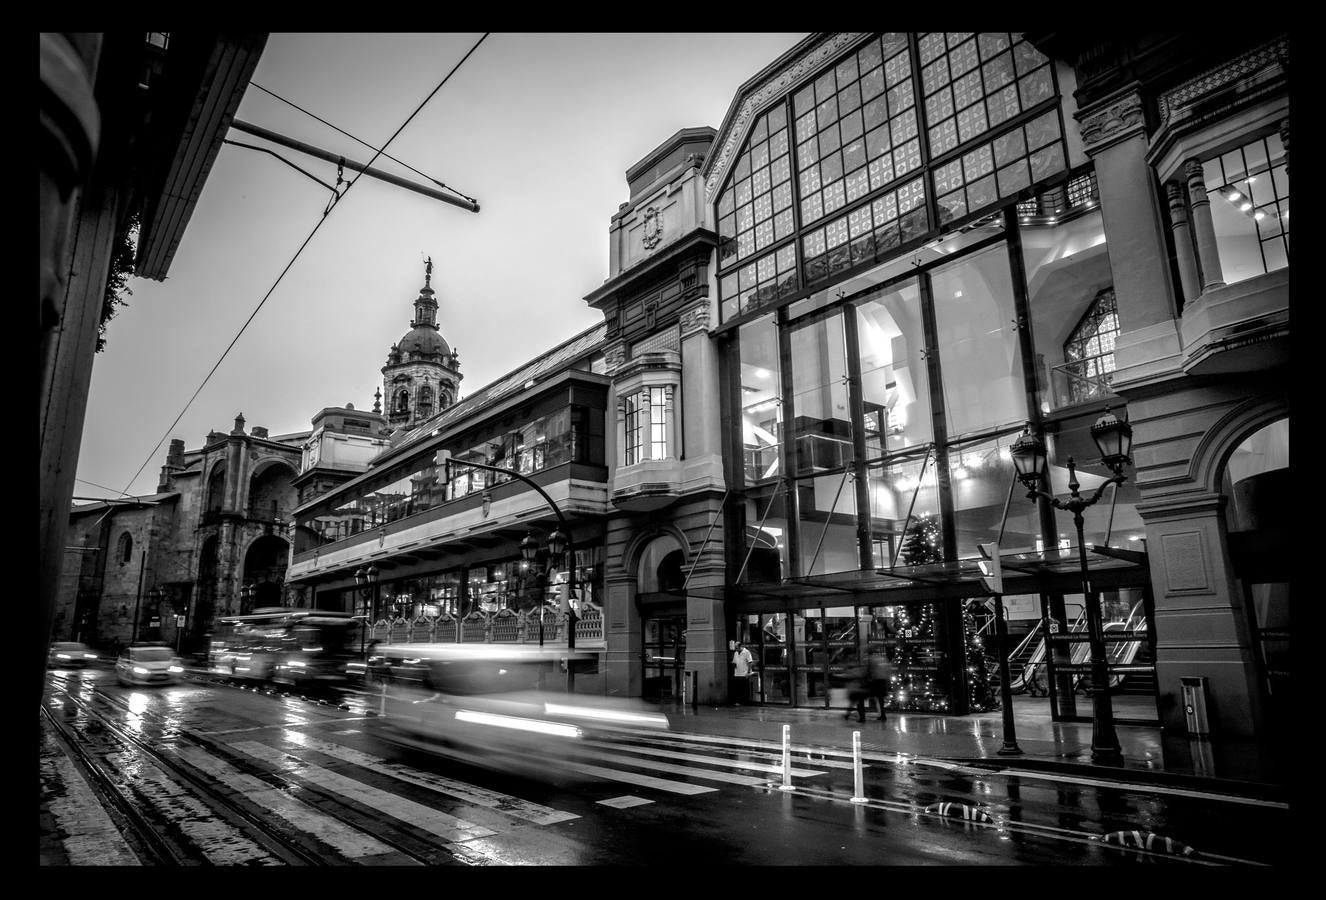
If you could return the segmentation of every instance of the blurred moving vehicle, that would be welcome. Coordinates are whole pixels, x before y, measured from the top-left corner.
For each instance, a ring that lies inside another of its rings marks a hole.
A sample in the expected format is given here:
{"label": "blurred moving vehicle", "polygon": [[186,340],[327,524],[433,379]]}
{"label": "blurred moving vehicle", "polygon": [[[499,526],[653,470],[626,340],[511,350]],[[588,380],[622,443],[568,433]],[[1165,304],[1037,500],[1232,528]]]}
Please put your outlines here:
{"label": "blurred moving vehicle", "polygon": [[123,650],[117,659],[115,668],[117,679],[121,684],[172,684],[180,682],[184,669],[170,645],[158,642],[133,644]]}
{"label": "blurred moving vehicle", "polygon": [[274,607],[256,610],[252,614],[222,618],[211,640],[208,658],[208,671],[241,679],[305,686],[312,684],[339,684],[349,680],[348,666],[358,663],[362,673],[360,618],[333,611]]}
{"label": "blurred moving vehicle", "polygon": [[513,645],[446,644],[378,645],[369,675],[369,705],[380,713],[365,723],[378,739],[405,746],[456,756],[470,762],[537,776],[545,774],[547,761],[577,758],[585,741],[619,728],[668,730],[668,719],[637,699],[565,693],[565,664],[593,658],[593,654],[563,649]]}
{"label": "blurred moving vehicle", "polygon": [[48,666],[60,668],[74,667],[81,668],[97,660],[99,656],[95,650],[82,643],[76,642],[56,642],[51,644],[48,654]]}

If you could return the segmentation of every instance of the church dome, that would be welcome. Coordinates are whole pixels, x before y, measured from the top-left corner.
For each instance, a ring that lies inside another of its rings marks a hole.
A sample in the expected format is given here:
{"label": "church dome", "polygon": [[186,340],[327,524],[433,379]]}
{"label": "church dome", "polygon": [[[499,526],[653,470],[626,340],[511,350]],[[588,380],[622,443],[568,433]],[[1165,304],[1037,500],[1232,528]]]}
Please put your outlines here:
{"label": "church dome", "polygon": [[420,355],[431,358],[450,356],[451,349],[440,333],[436,328],[422,325],[418,325],[406,333],[397,344],[400,351],[403,355],[409,354]]}

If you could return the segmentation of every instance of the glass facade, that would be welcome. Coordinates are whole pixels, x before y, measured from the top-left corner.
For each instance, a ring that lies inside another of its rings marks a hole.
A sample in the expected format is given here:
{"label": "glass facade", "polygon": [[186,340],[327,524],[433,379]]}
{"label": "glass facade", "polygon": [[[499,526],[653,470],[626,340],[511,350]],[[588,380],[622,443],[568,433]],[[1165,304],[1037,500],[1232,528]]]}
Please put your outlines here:
{"label": "glass facade", "polygon": [[1067,164],[1054,71],[1049,60],[1019,35],[1007,33],[888,33],[870,37],[833,61],[758,116],[715,201],[721,243],[719,255],[720,314],[724,322],[775,303],[840,275],[888,259],[898,248],[911,245],[1062,172]]}

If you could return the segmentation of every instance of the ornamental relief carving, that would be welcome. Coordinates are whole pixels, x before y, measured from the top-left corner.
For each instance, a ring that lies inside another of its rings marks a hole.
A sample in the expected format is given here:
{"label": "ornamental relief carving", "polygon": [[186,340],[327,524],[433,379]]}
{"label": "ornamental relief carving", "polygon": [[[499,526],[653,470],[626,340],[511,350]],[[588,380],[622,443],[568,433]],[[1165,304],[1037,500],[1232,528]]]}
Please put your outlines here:
{"label": "ornamental relief carving", "polygon": [[708,330],[710,326],[710,306],[708,298],[684,311],[681,317],[681,329],[683,333],[689,333],[699,330]]}
{"label": "ornamental relief carving", "polygon": [[644,214],[643,220],[642,243],[646,250],[651,250],[657,246],[661,240],[663,229],[663,219],[661,211],[656,207],[650,207]]}
{"label": "ornamental relief carving", "polygon": [[838,33],[829,37],[823,42],[805,52],[801,57],[772,77],[747,97],[729,126],[726,138],[705,186],[706,202],[712,202],[718,186],[721,182],[736,151],[744,141],[748,126],[753,118],[755,112],[776,95],[782,93],[807,77],[826,59],[865,34],[863,33]]}
{"label": "ornamental relief carving", "polygon": [[1288,37],[1281,37],[1210,70],[1165,93],[1159,98],[1158,103],[1162,126],[1167,124],[1174,112],[1183,107],[1191,105],[1205,96],[1224,86],[1276,63],[1288,67]]}
{"label": "ornamental relief carving", "polygon": [[1140,95],[1134,92],[1089,113],[1080,113],[1078,117],[1081,124],[1081,134],[1084,145],[1088,151],[1128,130],[1142,126],[1143,109]]}

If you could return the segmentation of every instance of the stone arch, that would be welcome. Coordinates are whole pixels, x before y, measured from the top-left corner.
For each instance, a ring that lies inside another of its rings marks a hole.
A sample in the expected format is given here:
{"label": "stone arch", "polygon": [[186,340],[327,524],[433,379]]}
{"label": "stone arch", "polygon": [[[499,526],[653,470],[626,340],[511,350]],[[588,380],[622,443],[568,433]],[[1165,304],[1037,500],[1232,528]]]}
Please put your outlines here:
{"label": "stone arch", "polygon": [[225,506],[226,470],[225,460],[218,460],[211,468],[206,484],[206,497],[203,509],[208,512],[218,511]]}
{"label": "stone arch", "polygon": [[285,577],[289,559],[289,544],[284,538],[273,535],[261,535],[244,547],[241,584],[253,587],[255,592],[249,602],[253,609],[269,606],[283,606]]}
{"label": "stone arch", "polygon": [[659,583],[659,569],[664,560],[672,556],[669,567],[681,568],[683,582],[685,569],[688,565],[689,548],[684,533],[674,526],[664,526],[636,536],[624,549],[623,558],[624,569],[635,579],[638,592],[654,592],[664,590]]}
{"label": "stone arch", "polygon": [[1230,408],[1200,439],[1190,462],[1188,474],[1194,484],[1212,493],[1220,493],[1226,464],[1237,447],[1251,434],[1275,421],[1289,416],[1289,404],[1286,397],[1264,398],[1249,399]]}
{"label": "stone arch", "polygon": [[259,461],[253,468],[249,476],[248,513],[249,518],[271,521],[283,521],[294,506],[296,493],[291,481],[299,474],[294,466],[284,459],[271,457]]}
{"label": "stone arch", "polygon": [[205,538],[199,550],[196,581],[196,605],[193,617],[193,636],[197,636],[211,628],[211,623],[216,610],[218,565],[219,565],[219,537],[213,533]]}

